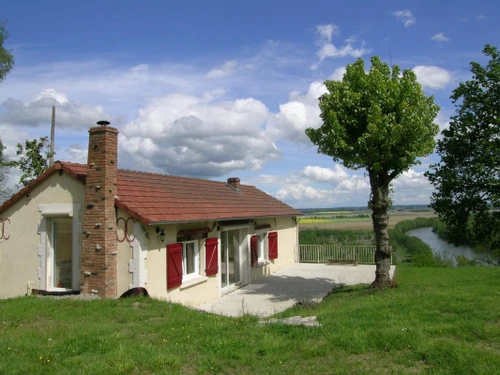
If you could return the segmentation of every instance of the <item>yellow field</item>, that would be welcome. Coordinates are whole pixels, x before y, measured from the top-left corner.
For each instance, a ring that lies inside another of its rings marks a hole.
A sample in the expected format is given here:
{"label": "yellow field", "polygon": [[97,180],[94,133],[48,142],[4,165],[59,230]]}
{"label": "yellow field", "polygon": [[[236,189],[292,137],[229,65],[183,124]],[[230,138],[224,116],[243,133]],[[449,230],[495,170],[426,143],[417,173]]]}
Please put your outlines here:
{"label": "yellow field", "polygon": [[[365,218],[349,218],[341,219],[343,218],[327,219],[316,219],[307,217],[299,222],[299,229],[302,230],[317,227],[321,229],[357,230],[373,230],[371,217]],[[411,220],[420,217],[436,217],[437,215],[432,212],[419,212],[402,211],[398,212],[389,212],[389,228],[393,229],[398,222],[405,220]]]}

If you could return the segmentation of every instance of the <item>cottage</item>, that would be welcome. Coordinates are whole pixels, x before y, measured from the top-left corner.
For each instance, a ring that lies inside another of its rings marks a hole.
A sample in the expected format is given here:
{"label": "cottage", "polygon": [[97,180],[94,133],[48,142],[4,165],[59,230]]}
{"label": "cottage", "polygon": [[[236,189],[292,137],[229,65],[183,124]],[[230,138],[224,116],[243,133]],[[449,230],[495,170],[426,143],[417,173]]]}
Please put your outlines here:
{"label": "cottage", "polygon": [[109,126],[97,126],[89,129],[88,164],[57,162],[43,174],[0,206],[0,298],[36,293],[79,293],[114,298],[134,287],[145,287],[151,296],[193,305],[208,302],[251,282],[297,262],[298,240],[297,217],[300,212],[252,186],[242,185],[237,177],[222,182],[117,169],[117,129]]}

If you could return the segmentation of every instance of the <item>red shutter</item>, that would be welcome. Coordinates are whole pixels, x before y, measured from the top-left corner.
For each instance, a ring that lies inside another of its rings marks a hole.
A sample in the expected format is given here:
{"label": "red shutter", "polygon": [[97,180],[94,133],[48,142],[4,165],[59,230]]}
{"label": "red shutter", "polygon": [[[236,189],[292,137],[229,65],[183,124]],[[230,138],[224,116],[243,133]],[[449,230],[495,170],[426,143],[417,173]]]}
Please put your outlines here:
{"label": "red shutter", "polygon": [[269,256],[269,260],[277,259],[278,257],[278,233],[276,232],[269,232],[268,235],[268,242]]}
{"label": "red shutter", "polygon": [[205,271],[207,276],[216,275],[218,272],[218,238],[207,238],[205,242],[206,255],[205,260],[206,258],[206,267]]}
{"label": "red shutter", "polygon": [[183,245],[180,243],[176,243],[167,245],[167,290],[182,285],[182,257]]}
{"label": "red shutter", "polygon": [[253,266],[257,266],[258,262],[258,250],[259,240],[259,236],[255,235],[251,236],[251,265]]}

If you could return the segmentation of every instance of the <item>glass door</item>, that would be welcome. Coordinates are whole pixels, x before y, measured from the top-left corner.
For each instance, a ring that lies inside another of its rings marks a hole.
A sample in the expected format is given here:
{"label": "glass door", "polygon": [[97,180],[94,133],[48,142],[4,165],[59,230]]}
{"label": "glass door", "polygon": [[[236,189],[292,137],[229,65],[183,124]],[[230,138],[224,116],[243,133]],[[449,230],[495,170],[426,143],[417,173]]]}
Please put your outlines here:
{"label": "glass door", "polygon": [[240,244],[239,239],[239,230],[221,231],[221,278],[222,288],[238,283],[240,280],[240,270],[239,247]]}
{"label": "glass door", "polygon": [[50,229],[51,255],[52,263],[49,268],[51,271],[51,276],[49,281],[51,288],[57,288],[72,289],[72,278],[73,274],[72,269],[73,252],[72,241],[72,218],[55,218],[50,220]]}

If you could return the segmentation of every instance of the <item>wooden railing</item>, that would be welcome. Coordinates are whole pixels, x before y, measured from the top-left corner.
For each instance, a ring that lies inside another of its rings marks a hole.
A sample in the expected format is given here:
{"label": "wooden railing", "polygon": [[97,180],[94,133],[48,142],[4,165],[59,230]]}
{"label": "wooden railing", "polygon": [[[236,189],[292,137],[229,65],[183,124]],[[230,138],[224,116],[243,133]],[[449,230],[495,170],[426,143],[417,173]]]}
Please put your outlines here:
{"label": "wooden railing", "polygon": [[[299,261],[302,263],[326,263],[330,261],[352,262],[359,264],[375,264],[374,257],[376,246],[345,246],[323,245],[299,245]],[[392,263],[392,256],[391,258],[391,265]]]}

